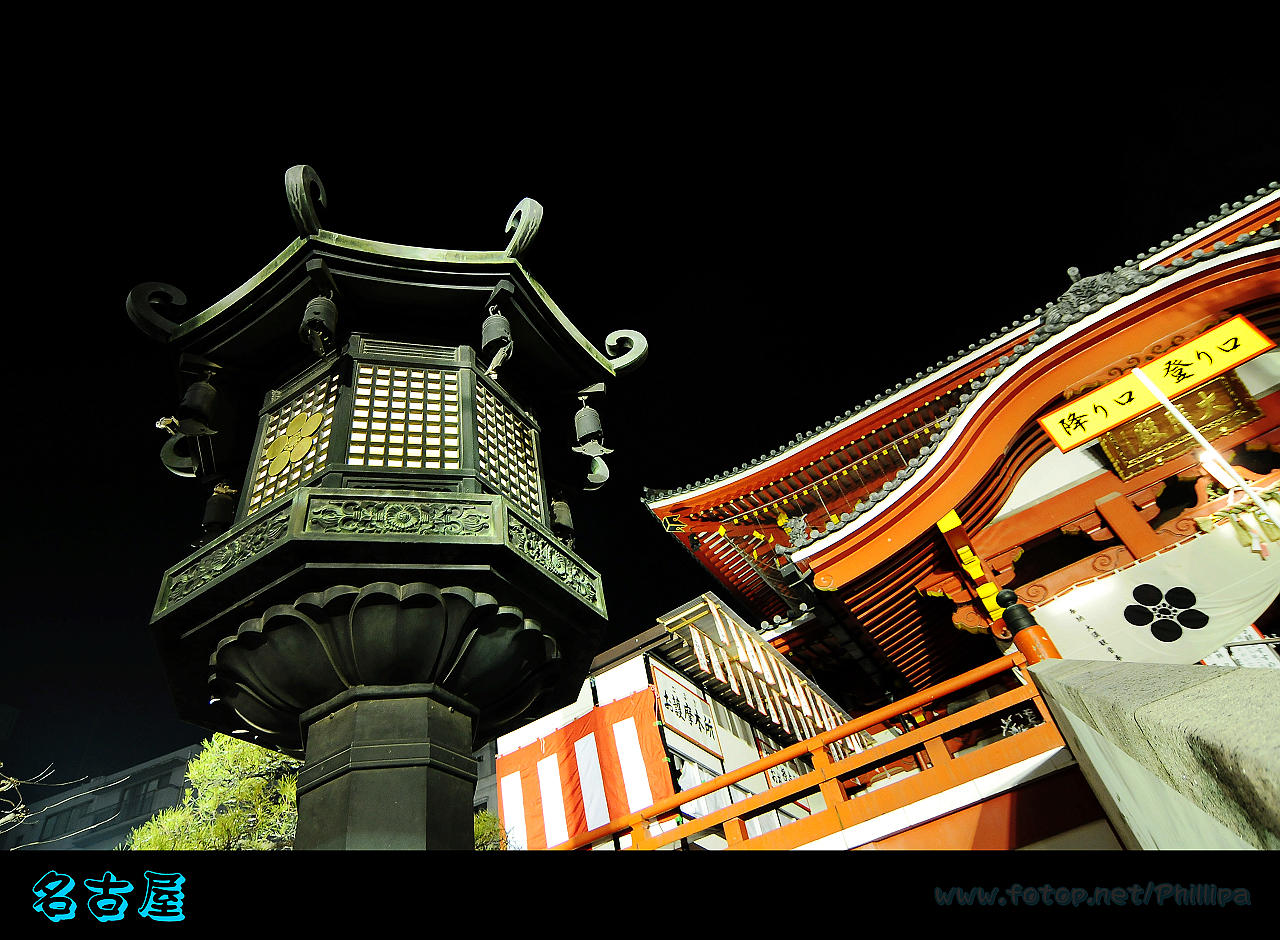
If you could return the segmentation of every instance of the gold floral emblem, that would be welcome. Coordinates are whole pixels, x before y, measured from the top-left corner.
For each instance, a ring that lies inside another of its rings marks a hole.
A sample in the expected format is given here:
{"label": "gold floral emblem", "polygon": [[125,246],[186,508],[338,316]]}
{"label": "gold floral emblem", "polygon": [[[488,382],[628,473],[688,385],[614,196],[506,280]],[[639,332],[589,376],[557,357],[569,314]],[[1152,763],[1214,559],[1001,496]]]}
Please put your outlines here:
{"label": "gold floral emblem", "polygon": [[268,476],[274,476],[285,470],[289,465],[301,462],[310,452],[314,444],[313,436],[323,422],[323,413],[309,414],[304,412],[296,415],[282,433],[271,442],[264,455],[271,460],[268,470]]}

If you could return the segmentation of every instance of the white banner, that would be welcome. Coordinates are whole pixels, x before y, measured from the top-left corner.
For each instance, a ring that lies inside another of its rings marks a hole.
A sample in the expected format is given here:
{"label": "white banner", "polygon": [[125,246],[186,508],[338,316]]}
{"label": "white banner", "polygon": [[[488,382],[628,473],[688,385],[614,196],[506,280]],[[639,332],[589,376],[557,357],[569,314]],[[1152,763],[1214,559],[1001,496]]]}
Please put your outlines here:
{"label": "white banner", "polygon": [[723,757],[711,707],[705,695],[680,677],[651,661],[651,666],[661,712],[661,718],[666,727],[681,734],[717,757]]}
{"label": "white banner", "polygon": [[1107,660],[1189,664],[1198,662],[1254,623],[1280,593],[1280,551],[1271,551],[1269,560],[1239,542],[1230,524],[1222,524],[1211,531],[1140,562],[1071,589],[1032,610],[1036,621],[1043,626],[1064,659]]}

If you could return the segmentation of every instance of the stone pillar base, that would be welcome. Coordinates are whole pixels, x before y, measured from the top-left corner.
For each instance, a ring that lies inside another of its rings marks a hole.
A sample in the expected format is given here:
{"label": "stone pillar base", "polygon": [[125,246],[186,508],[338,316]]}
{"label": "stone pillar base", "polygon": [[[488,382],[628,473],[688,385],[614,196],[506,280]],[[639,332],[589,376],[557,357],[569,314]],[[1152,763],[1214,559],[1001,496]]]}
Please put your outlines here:
{"label": "stone pillar base", "polygon": [[295,850],[388,850],[427,849],[470,850],[474,847],[472,811],[477,769],[472,750],[472,716],[426,695],[401,694],[355,689],[310,722],[303,716],[306,764],[298,779],[298,821]]}

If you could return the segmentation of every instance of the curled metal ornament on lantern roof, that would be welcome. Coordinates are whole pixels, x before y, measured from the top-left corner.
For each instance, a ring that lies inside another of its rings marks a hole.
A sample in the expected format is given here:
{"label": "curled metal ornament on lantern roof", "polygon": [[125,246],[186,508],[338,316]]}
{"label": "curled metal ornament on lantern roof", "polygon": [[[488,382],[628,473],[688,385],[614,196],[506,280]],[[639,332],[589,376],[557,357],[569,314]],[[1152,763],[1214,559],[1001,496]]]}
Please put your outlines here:
{"label": "curled metal ornament on lantern roof", "polygon": [[[565,389],[610,379],[641,366],[648,353],[648,340],[636,330],[614,330],[607,335],[604,350],[598,349],[553,301],[520,260],[543,225],[544,208],[535,198],[523,197],[507,217],[508,245],[502,250],[433,249],[353,237],[327,229],[321,222],[321,210],[327,208],[327,191],[314,167],[299,163],[285,171],[285,194],[298,237],[235,291],[197,312],[188,312],[184,293],[170,284],[149,281],[134,288],[126,299],[126,311],[137,328],[157,342],[257,366],[263,363],[260,338],[290,329],[320,354],[333,352],[353,332],[378,332],[385,327],[379,318],[389,310],[430,308],[447,316],[472,317],[475,309],[468,301],[483,296],[504,280],[512,285],[510,309],[503,309],[514,345],[521,347],[521,359],[542,384],[560,382]],[[305,312],[300,305],[318,301],[323,301]]]}
{"label": "curled metal ornament on lantern roof", "polygon": [[432,687],[445,693],[439,697],[479,715],[486,726],[518,716],[558,680],[561,658],[555,641],[517,607],[501,605],[493,596],[459,586],[441,588],[421,581],[402,585],[378,581],[361,587],[342,585],[300,596],[293,604],[271,606],[261,617],[243,622],[235,635],[220,640],[209,660],[210,691],[254,730],[287,749],[301,748],[299,717],[344,693],[362,687]]}

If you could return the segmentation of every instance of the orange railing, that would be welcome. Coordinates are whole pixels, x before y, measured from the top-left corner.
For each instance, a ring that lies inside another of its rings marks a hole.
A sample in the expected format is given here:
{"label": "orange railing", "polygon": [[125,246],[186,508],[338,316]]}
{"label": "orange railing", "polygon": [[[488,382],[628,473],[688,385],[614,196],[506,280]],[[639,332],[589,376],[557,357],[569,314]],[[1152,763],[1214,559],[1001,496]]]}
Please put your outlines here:
{"label": "orange railing", "polygon": [[[711,834],[722,835],[729,848],[791,849],[958,786],[1065,744],[1026,669],[1026,658],[1015,652],[692,788],[655,802],[650,807],[565,841],[556,849],[581,849],[611,841],[615,835],[630,832],[632,849],[655,849]],[[830,756],[829,745],[1011,671],[1022,679],[1022,684],[956,712],[927,722],[893,739],[836,761]],[[797,758],[808,758],[813,771],[695,819],[680,815],[680,807]],[[945,742],[989,722],[1000,713],[1034,706],[1042,723],[954,756]],[[746,820],[820,792],[826,808],[753,837],[748,835]],[[920,771],[874,791],[862,786],[859,775],[911,757]],[[655,833],[653,823],[681,820],[677,825]]]}

